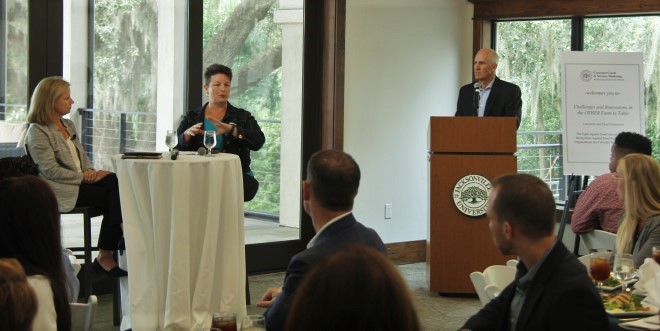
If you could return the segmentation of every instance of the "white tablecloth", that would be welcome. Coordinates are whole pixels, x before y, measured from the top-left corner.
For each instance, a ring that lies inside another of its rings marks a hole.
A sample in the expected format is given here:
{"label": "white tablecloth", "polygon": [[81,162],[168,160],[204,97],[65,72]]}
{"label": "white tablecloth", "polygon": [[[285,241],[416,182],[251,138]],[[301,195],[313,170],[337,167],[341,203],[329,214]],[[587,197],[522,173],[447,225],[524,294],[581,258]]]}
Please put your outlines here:
{"label": "white tablecloth", "polygon": [[[212,313],[222,310],[230,310],[235,312],[239,321],[246,313],[243,202],[243,191],[240,158],[231,154],[218,154],[208,157],[193,155],[181,155],[173,162],[166,153],[162,159],[121,159],[120,155],[113,157],[119,182],[127,253],[128,285],[130,311],[124,314],[130,317],[130,326],[135,330],[193,330],[210,326]],[[122,322],[122,329],[129,326]]]}

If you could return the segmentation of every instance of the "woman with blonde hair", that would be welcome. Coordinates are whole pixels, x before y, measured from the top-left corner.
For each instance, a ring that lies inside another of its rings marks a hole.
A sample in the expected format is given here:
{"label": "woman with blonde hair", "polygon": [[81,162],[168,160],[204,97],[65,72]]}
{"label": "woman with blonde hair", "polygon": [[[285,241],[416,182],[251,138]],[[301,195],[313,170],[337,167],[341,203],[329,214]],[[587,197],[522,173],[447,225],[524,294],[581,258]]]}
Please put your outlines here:
{"label": "woman with blonde hair", "polygon": [[112,172],[94,169],[80,141],[74,123],[63,117],[70,113],[74,101],[71,97],[70,84],[60,77],[46,77],[39,82],[32,96],[27,121],[30,125],[26,134],[25,147],[28,154],[39,167],[39,174],[52,188],[56,196],[60,212],[66,212],[81,206],[92,207],[104,213],[98,243],[99,251],[98,258],[94,260],[94,269],[111,277],[126,277],[127,272],[119,268],[113,256],[113,251],[117,249],[123,234],[118,182],[116,175]]}
{"label": "woman with blonde hair", "polygon": [[632,253],[635,265],[639,266],[643,263],[645,258],[651,256],[653,246],[660,246],[660,166],[654,158],[641,154],[629,154],[621,159],[618,164],[615,177],[617,181],[617,192],[624,205],[624,212],[620,220],[616,240],[616,253]]}

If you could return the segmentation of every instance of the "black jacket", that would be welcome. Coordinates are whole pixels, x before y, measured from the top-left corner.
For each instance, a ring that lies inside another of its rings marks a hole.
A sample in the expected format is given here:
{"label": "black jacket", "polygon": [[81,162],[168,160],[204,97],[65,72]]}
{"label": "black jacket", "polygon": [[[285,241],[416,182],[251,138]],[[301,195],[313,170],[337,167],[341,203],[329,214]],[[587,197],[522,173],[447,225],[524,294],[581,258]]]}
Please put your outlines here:
{"label": "black jacket", "polygon": [[293,300],[295,293],[309,271],[327,257],[342,250],[351,245],[360,244],[371,247],[386,255],[386,249],[379,235],[372,229],[366,227],[357,221],[352,213],[325,227],[315,240],[314,246],[306,249],[291,258],[287,270],[282,291],[276,298],[272,305],[265,313],[268,331],[274,331],[285,330],[285,325]]}
{"label": "black jacket", "polygon": [[[562,242],[557,242],[541,265],[529,287],[517,323],[515,330],[609,330],[609,324],[605,309],[595,286],[589,277],[586,268],[573,254],[566,249]],[[509,330],[509,316],[510,306],[516,290],[515,283],[528,271],[521,261],[514,282],[505,288],[500,295],[491,301],[476,314],[469,319],[463,327],[472,331],[487,330]]]}
{"label": "black jacket", "polygon": [[[251,161],[250,154],[250,150],[257,151],[262,147],[265,141],[265,137],[259,125],[251,113],[243,109],[235,107],[229,103],[225,116],[221,121],[225,123],[235,123],[237,131],[238,137],[230,136],[226,136],[223,140],[223,146],[219,149],[223,152],[235,154],[240,157],[243,173],[251,172],[250,165]],[[183,134],[187,129],[196,124],[204,121],[205,110],[208,102],[201,107],[190,111],[185,114],[177,130],[178,138],[179,142],[177,148],[183,151],[196,151],[203,146],[203,135],[198,135],[191,137],[190,141],[186,143],[183,138]]]}
{"label": "black jacket", "polygon": [[[515,84],[507,82],[495,77],[485,108],[484,116],[488,117],[491,116],[517,117],[517,128],[520,125],[522,109],[521,92],[520,88]],[[474,82],[461,87],[457,104],[457,110],[454,116],[476,116],[473,106],[474,86]]]}

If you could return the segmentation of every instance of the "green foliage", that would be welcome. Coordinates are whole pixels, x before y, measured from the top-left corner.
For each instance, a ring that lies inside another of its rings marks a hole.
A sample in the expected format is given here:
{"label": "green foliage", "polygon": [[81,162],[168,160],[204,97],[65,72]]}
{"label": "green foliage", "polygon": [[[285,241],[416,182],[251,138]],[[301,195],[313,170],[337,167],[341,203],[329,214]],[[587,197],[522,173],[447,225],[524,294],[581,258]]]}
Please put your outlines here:
{"label": "green foliage", "polygon": [[[558,145],[562,142],[559,134],[549,132],[561,130],[561,110],[560,57],[561,52],[570,50],[571,20],[558,20],[519,21],[497,22],[496,46],[500,57],[498,74],[501,78],[515,83],[521,87],[523,100],[523,117],[518,137],[518,145],[542,145],[548,147],[540,148],[518,149],[518,171],[534,174],[552,185],[556,184],[563,176],[561,165],[561,151]],[[660,44],[660,16],[642,16],[636,17],[585,18],[584,41],[585,51],[605,51],[609,52],[636,51],[644,53],[644,62],[645,102],[647,118],[647,135],[654,143],[654,157],[660,158],[660,119],[657,115],[660,96]],[[544,134],[519,134],[524,132],[548,132]]]}
{"label": "green foliage", "polygon": [[[280,68],[274,68],[272,72],[264,77],[256,84],[241,93],[232,91],[231,98],[232,104],[250,111],[259,122],[266,137],[266,142],[260,151],[250,153],[252,161],[251,167],[260,184],[259,190],[254,200],[245,205],[245,209],[275,214],[279,215],[280,163],[280,114],[282,79]],[[281,26],[273,22],[273,14],[277,7],[273,5],[263,20],[257,22],[242,46],[240,51],[230,64],[235,74],[253,60],[273,48],[281,45]],[[239,1],[214,0],[204,0],[203,44],[206,48],[207,43],[216,35],[233,13]]]}
{"label": "green foliage", "polygon": [[6,24],[6,34],[5,38],[6,56],[6,67],[5,80],[4,103],[18,106],[8,106],[4,109],[5,113],[5,121],[12,122],[21,122],[25,120],[27,116],[28,90],[27,74],[28,32],[28,0],[14,0],[6,2],[6,9],[7,21],[1,24]]}

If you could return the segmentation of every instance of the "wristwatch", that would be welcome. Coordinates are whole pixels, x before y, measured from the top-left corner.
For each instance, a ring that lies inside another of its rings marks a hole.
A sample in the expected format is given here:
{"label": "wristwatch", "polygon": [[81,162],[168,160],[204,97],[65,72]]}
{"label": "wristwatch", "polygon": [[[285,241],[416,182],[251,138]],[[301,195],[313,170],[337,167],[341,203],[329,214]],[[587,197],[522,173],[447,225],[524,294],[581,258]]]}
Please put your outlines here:
{"label": "wristwatch", "polygon": [[228,135],[232,136],[236,128],[236,124],[232,122],[228,123],[233,127],[227,132],[227,136]]}

